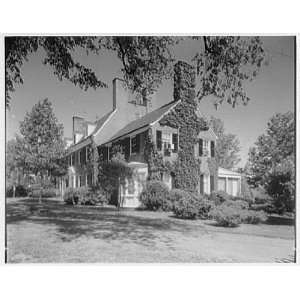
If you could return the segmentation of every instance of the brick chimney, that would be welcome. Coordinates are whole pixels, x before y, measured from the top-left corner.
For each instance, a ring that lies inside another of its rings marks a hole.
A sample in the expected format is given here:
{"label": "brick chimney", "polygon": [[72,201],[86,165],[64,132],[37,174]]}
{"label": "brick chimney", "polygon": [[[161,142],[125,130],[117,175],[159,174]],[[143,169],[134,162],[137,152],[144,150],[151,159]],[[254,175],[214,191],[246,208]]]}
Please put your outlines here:
{"label": "brick chimney", "polygon": [[181,61],[179,61],[175,64],[174,69],[174,87],[173,96],[175,101],[179,100],[186,101],[194,101],[196,95],[195,92],[195,85],[196,77],[195,68],[189,64],[185,62]]}

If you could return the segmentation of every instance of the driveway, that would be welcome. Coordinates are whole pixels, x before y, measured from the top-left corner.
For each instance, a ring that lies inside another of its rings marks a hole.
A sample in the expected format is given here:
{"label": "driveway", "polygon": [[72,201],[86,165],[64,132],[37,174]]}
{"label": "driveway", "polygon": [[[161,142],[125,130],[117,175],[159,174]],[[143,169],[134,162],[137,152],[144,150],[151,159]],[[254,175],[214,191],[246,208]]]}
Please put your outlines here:
{"label": "driveway", "polygon": [[87,207],[75,207],[66,205],[61,201],[45,200],[40,204],[34,199],[7,199],[6,206],[7,220],[7,256],[10,263],[23,263],[106,262],[142,262],[169,263],[186,262],[195,263],[218,262],[265,262],[294,262],[294,229],[292,220],[275,217],[271,218],[268,224],[254,225],[242,225],[237,228],[224,228],[215,226],[214,221],[192,220],[180,220],[173,217],[171,213],[128,210],[123,210],[119,212],[113,208]]}

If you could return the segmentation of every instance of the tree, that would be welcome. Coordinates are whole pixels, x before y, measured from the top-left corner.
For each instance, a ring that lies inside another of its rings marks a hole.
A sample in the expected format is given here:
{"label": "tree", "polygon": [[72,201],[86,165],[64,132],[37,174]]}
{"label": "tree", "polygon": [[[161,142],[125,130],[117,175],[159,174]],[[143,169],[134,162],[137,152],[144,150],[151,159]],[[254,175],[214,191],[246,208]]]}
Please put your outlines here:
{"label": "tree", "polygon": [[266,133],[258,137],[254,147],[250,148],[248,160],[248,181],[252,186],[256,186],[260,185],[264,187],[268,193],[274,200],[274,204],[280,213],[286,210],[290,211],[294,209],[295,183],[295,166],[294,162],[295,158],[295,146],[294,142],[295,136],[294,117],[292,112],[288,112],[286,113],[278,113],[273,116],[268,123]]}
{"label": "tree", "polygon": [[18,139],[18,152],[19,154],[18,163],[23,166],[24,170],[28,173],[32,173],[39,179],[42,187],[47,180],[51,180],[56,176],[61,176],[66,172],[65,149],[65,145],[63,139],[63,126],[59,124],[54,114],[51,103],[48,99],[44,99],[33,106],[31,112],[27,113],[24,119],[20,124],[20,130],[22,137]]}
{"label": "tree", "polygon": [[236,135],[228,133],[227,135],[225,132],[224,125],[223,121],[215,117],[211,116],[209,122],[210,126],[218,138],[216,145],[216,149],[215,153],[217,162],[219,166],[230,169],[234,168],[240,161],[239,155],[240,147],[240,143]]}
{"label": "tree", "polygon": [[224,101],[234,106],[241,100],[245,105],[249,100],[243,88],[243,82],[254,78],[262,65],[265,54],[260,37],[234,37],[230,36],[212,37],[187,37],[183,38],[162,36],[149,36],[75,37],[36,37],[5,37],[5,57],[6,105],[9,106],[10,96],[14,90],[16,84],[22,84],[21,68],[24,61],[28,59],[29,54],[35,52],[40,48],[44,50],[45,55],[43,63],[52,67],[54,73],[60,80],[66,79],[84,89],[107,87],[106,83],[99,79],[94,71],[74,60],[74,52],[78,49],[82,49],[89,53],[98,54],[102,51],[113,51],[121,62],[121,71],[128,87],[133,91],[137,92],[147,99],[148,95],[156,91],[164,79],[170,78],[174,61],[174,46],[186,39],[195,39],[202,41],[203,47],[199,44],[199,49],[192,58],[197,66],[198,79],[200,87],[197,94],[199,100],[208,95],[213,95],[216,106]]}

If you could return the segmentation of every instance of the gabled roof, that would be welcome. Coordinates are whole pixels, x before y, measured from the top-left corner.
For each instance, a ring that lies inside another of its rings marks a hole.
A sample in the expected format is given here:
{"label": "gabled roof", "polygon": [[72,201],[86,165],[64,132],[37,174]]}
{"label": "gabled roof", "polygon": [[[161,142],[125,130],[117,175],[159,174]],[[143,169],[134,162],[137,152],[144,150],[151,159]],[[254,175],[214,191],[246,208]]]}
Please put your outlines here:
{"label": "gabled roof", "polygon": [[170,102],[151,112],[138,119],[131,122],[124,127],[115,134],[109,141],[110,142],[119,138],[134,131],[152,124],[158,121],[173,108],[180,102],[180,100],[178,101],[174,101]]}
{"label": "gabled roof", "polygon": [[96,126],[93,132],[91,133],[92,135],[97,133],[98,130],[101,129],[101,128],[110,116],[114,111],[113,110],[111,111],[95,122],[96,124]]}
{"label": "gabled roof", "polygon": [[82,144],[87,145],[85,144],[89,141],[91,141],[91,137],[95,135],[104,125],[105,123],[114,112],[114,110],[111,111],[95,122],[94,123],[88,122],[96,125],[95,128],[92,133],[87,136],[83,136],[77,143],[72,145],[68,148],[71,153],[74,150],[78,150],[78,146],[79,148],[81,143]]}

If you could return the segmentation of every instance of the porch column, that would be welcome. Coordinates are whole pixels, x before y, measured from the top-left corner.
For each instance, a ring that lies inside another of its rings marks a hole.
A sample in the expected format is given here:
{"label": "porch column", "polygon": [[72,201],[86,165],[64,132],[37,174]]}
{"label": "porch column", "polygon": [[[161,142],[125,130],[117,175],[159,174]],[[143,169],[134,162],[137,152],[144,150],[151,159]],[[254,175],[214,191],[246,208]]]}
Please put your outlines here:
{"label": "porch column", "polygon": [[228,193],[228,178],[226,175],[225,180],[225,192]]}

